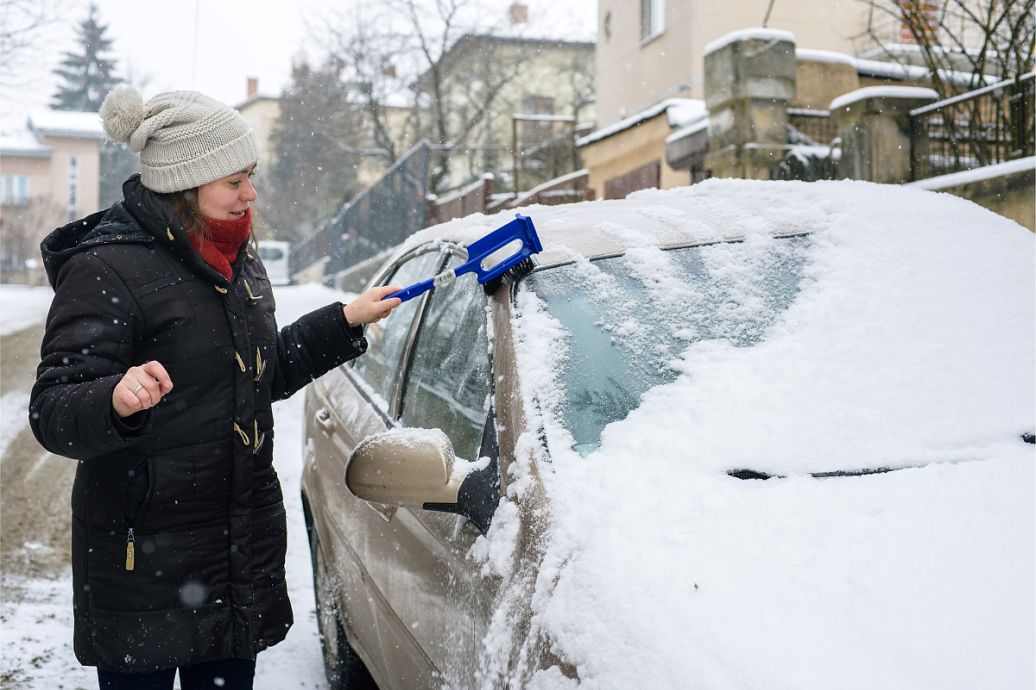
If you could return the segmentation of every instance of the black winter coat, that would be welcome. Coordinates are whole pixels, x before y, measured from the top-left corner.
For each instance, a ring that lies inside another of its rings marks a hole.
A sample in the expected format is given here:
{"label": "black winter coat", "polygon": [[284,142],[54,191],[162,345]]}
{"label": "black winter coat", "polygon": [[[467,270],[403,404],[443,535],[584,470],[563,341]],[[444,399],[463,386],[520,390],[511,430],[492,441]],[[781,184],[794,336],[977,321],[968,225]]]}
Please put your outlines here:
{"label": "black winter coat", "polygon": [[[340,302],[311,313],[277,332],[272,292],[261,261],[245,245],[237,255],[232,282],[204,263],[167,206],[133,177],[124,184],[124,200],[107,210],[53,231],[42,243],[44,261],[55,295],[47,320],[40,364],[30,403],[30,424],[39,442],[51,452],[79,460],[72,496],[72,550],[76,655],[82,664],[126,672],[141,672],[225,658],[254,659],[257,652],[282,640],[293,621],[285,581],[286,522],[280,487],[274,468],[271,401],[286,398],[316,377],[366,350],[362,330],[346,323]],[[175,387],[154,407],[122,420],[112,411],[111,392],[128,368],[155,359],[166,368]],[[128,570],[127,554],[132,542],[133,568]]]}

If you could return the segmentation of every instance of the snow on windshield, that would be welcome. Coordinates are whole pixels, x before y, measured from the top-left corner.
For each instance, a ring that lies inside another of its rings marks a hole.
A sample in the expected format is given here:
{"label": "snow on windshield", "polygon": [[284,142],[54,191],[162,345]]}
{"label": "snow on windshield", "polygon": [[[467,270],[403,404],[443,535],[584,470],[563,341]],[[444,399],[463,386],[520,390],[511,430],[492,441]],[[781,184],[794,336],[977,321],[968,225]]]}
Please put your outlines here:
{"label": "snow on windshield", "polygon": [[809,244],[808,234],[779,239],[769,235],[753,235],[740,242],[676,248],[665,251],[653,246],[635,247],[622,256],[591,261],[584,260],[533,274],[523,285],[545,301],[543,308],[560,321],[566,333],[565,344],[570,359],[557,367],[565,400],[558,411],[575,438],[577,450],[584,455],[599,447],[601,431],[608,424],[622,419],[639,405],[641,395],[652,387],[675,380],[679,356],[689,344],[703,340],[722,340],[741,347],[756,343],[795,296]]}
{"label": "snow on windshield", "polygon": [[[1031,682],[1034,642],[1034,448],[1020,439],[1034,421],[1034,241],[1030,231],[958,198],[866,183],[762,183],[715,179],[677,192],[641,192],[624,201],[581,205],[564,213],[598,227],[624,219],[612,232],[648,237],[681,215],[726,235],[748,234],[745,243],[719,245],[703,266],[742,299],[713,302],[716,337],[697,337],[703,322],[688,317],[683,344],[667,363],[676,375],[644,392],[632,412],[604,427],[599,448],[582,458],[564,416],[566,367],[577,365],[571,332],[540,295],[521,290],[514,326],[528,432],[522,436],[500,512],[473,554],[505,579],[486,647],[484,670],[503,669],[508,653],[529,661],[543,643],[576,669],[583,687],[898,688],[1019,687]],[[661,254],[649,248],[629,252],[629,272],[647,288],[634,304],[616,304],[614,320],[599,325],[645,357],[652,357],[644,313],[709,304],[708,290],[691,290]],[[770,233],[811,230],[795,298],[758,322],[753,316],[767,312],[748,257],[765,255]],[[549,508],[541,551],[531,556],[516,547],[521,502],[539,477]],[[576,256],[575,274],[602,303],[621,295],[614,280]],[[502,633],[507,613],[531,605],[533,627],[519,638]],[[526,688],[568,688],[577,685],[554,667],[533,673]],[[815,479],[808,473],[882,467],[909,469],[862,477]],[[725,472],[751,468],[779,478],[742,481]],[[533,578],[519,566],[522,558],[540,558]],[[550,228],[549,214],[532,212],[538,227]]]}

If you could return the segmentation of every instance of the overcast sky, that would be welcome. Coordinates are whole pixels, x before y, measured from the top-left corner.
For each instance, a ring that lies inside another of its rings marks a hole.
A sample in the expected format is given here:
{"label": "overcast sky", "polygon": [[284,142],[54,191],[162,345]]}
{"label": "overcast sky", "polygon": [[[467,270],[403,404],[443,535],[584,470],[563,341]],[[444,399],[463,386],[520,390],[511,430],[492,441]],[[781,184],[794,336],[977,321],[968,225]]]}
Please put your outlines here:
{"label": "overcast sky", "polygon": [[[143,0],[96,0],[101,21],[108,26],[108,35],[113,41],[112,55],[118,62],[119,74],[144,87],[145,98],[165,90],[195,89],[233,106],[245,101],[247,77],[258,77],[260,92],[277,95],[288,81],[293,57],[303,51],[312,58],[320,55],[320,46],[313,44],[310,28],[327,16],[329,7],[341,8],[353,0],[185,0],[160,3]],[[0,105],[0,129],[21,126],[28,111],[47,106],[57,84],[52,72],[65,50],[77,50],[75,28],[87,15],[89,0],[63,0],[62,22],[49,29],[39,59],[34,61],[24,87],[4,90]],[[591,38],[596,21],[596,0],[526,0],[532,16],[564,6],[584,29],[577,39]],[[503,17],[512,0],[486,0],[499,6]],[[376,8],[377,0],[358,0],[368,13]]]}

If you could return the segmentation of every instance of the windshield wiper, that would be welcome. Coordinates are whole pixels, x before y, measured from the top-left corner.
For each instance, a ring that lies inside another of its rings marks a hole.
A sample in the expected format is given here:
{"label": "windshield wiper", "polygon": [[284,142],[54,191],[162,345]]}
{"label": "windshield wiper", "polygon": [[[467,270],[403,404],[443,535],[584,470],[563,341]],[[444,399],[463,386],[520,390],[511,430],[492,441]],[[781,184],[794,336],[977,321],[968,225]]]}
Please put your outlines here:
{"label": "windshield wiper", "polygon": [[[916,468],[916,466],[907,466],[894,468],[885,467],[850,470],[839,470],[808,473],[812,478],[852,477],[886,473],[902,469]],[[776,475],[746,468],[744,469],[730,470],[726,473],[732,477],[743,480],[765,480],[773,478],[782,479],[787,475]]]}

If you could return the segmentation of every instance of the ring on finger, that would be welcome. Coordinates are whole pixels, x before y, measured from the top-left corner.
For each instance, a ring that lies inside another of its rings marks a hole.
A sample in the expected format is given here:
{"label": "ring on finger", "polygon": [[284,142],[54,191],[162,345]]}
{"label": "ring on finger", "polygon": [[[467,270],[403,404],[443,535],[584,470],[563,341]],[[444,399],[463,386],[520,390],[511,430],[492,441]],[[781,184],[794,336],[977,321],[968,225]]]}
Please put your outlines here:
{"label": "ring on finger", "polygon": [[143,384],[138,384],[138,385],[133,391],[133,395],[137,395],[141,389],[145,389]]}

